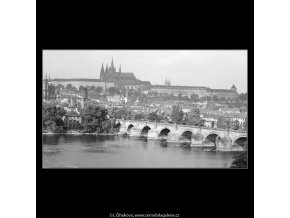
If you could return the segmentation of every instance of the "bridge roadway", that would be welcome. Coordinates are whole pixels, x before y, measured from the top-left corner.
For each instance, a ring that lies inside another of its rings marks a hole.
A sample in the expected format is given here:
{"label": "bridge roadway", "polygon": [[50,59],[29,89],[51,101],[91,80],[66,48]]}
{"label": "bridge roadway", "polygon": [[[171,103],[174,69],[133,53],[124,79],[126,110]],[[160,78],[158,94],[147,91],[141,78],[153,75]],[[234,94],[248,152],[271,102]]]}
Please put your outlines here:
{"label": "bridge roadway", "polygon": [[167,140],[168,143],[179,143],[185,141],[189,142],[191,146],[205,147],[206,146],[215,146],[217,150],[222,151],[230,151],[243,150],[248,137],[246,131],[237,130],[213,129],[214,128],[200,127],[174,124],[153,122],[145,121],[141,121],[127,120],[117,119],[115,124],[120,126],[120,133],[126,133],[131,136],[136,137],[141,136],[145,136],[149,139],[158,139],[162,138]]}

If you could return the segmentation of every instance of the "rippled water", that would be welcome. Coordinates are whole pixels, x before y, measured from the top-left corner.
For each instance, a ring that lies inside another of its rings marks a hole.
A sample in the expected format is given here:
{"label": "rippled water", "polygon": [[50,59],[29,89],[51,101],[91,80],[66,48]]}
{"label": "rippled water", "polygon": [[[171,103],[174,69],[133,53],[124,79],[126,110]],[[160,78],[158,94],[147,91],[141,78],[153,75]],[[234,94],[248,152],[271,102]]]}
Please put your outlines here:
{"label": "rippled water", "polygon": [[230,167],[233,160],[233,156],[238,153],[232,152],[204,151],[205,148],[192,147],[188,148],[180,147],[176,144],[168,144],[163,142],[147,140],[143,138],[133,138],[121,136],[105,136],[83,135],[43,135],[43,168],[225,168]]}

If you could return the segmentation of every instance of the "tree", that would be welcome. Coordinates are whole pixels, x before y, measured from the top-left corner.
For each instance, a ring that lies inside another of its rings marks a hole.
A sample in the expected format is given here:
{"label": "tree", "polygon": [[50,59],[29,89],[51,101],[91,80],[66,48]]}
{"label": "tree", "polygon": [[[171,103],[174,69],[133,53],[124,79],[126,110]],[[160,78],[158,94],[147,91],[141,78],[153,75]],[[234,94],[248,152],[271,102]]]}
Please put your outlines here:
{"label": "tree", "polygon": [[247,152],[247,146],[248,148],[247,142],[245,146],[245,151],[238,155],[234,156],[234,161],[233,161],[231,166],[229,167],[232,168],[247,168],[248,157]]}
{"label": "tree", "polygon": [[239,95],[239,99],[243,101],[247,101],[248,97],[248,95],[246,92],[245,94],[242,93]]}
{"label": "tree", "polygon": [[108,118],[108,113],[107,109],[104,108],[99,106],[89,105],[84,111],[82,115],[82,123],[81,123],[84,132],[93,133],[93,132],[102,133],[107,133],[111,131],[112,131],[114,125],[112,123]]}
{"label": "tree", "polygon": [[81,85],[79,88],[80,93],[81,92],[84,92],[85,91],[85,87]]}
{"label": "tree", "polygon": [[225,123],[226,129],[230,129],[232,125],[232,122],[231,121],[228,117],[226,120],[225,118]]}
{"label": "tree", "polygon": [[156,111],[154,112],[149,113],[148,118],[149,121],[152,122],[156,122],[154,121],[159,122],[160,121],[160,117],[158,116]]}
{"label": "tree", "polygon": [[183,114],[184,116],[182,109],[178,106],[180,105],[175,105],[174,107],[173,105],[172,115],[171,113],[171,118],[174,123],[181,123],[183,119]]}
{"label": "tree", "polygon": [[179,100],[183,100],[183,97],[181,93],[179,93],[177,99]]}
{"label": "tree", "polygon": [[136,120],[140,120],[144,119],[145,116],[143,114],[139,113],[138,113],[134,115],[133,119]]}
{"label": "tree", "polygon": [[72,90],[73,88],[72,84],[67,84],[66,89],[68,90]]}
{"label": "tree", "polygon": [[217,123],[217,128],[225,129],[226,128],[225,119],[225,118],[221,116],[221,117],[218,118]]}
{"label": "tree", "polygon": [[99,86],[97,87],[96,88],[96,92],[99,94],[103,92],[103,87]]}
{"label": "tree", "polygon": [[202,127],[206,126],[205,125],[206,120],[202,119],[199,119],[198,126]]}
{"label": "tree", "polygon": [[125,107],[121,108],[114,108],[113,113],[112,111],[112,116],[117,119],[125,119],[128,112]]}
{"label": "tree", "polygon": [[214,101],[218,101],[218,98],[215,94],[212,99]]}
{"label": "tree", "polygon": [[198,108],[193,108],[188,114],[185,118],[185,124],[188,125],[200,126],[204,126],[205,122],[205,120],[202,120],[200,116],[200,112]]}
{"label": "tree", "polygon": [[206,98],[208,97],[204,96],[199,99],[202,101],[206,101],[208,99]]}
{"label": "tree", "polygon": [[42,115],[43,121],[43,128],[46,130],[54,132],[60,132],[62,131],[64,126],[64,122],[62,119],[66,112],[62,107],[58,107],[54,105],[43,105]]}
{"label": "tree", "polygon": [[118,93],[118,90],[114,87],[110,87],[108,90],[110,94],[110,95],[114,95],[114,94]]}
{"label": "tree", "polygon": [[61,84],[58,84],[56,87],[57,90],[63,90],[64,88],[65,87]]}
{"label": "tree", "polygon": [[196,102],[200,100],[198,95],[196,94],[191,94],[190,96],[190,100]]}

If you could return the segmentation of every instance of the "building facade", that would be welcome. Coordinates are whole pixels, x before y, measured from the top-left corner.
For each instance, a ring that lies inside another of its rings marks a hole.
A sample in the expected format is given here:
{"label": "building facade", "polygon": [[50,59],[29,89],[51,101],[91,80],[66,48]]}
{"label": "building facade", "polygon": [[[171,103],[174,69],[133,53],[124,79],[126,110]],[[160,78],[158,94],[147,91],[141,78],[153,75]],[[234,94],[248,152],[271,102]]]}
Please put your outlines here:
{"label": "building facade", "polygon": [[155,85],[151,86],[151,91],[157,92],[158,94],[165,95],[172,95],[177,96],[181,94],[182,96],[186,96],[190,97],[190,95],[194,94],[199,96],[200,98],[203,97],[210,97],[219,99],[223,98],[227,100],[235,100],[239,97],[238,96],[237,90],[234,84],[230,89],[211,89],[207,87],[189,86],[172,86],[170,80],[166,79],[165,81],[165,85]]}
{"label": "building facade", "polygon": [[99,79],[94,79],[76,78],[72,78],[70,79],[53,79],[52,78],[51,83],[56,86],[61,84],[62,85],[65,87],[69,84],[70,84],[78,89],[79,89],[80,86],[86,87],[91,86],[98,87],[102,87],[102,90],[105,91],[109,89],[111,87],[115,87],[115,83],[111,82],[106,82],[102,81]]}

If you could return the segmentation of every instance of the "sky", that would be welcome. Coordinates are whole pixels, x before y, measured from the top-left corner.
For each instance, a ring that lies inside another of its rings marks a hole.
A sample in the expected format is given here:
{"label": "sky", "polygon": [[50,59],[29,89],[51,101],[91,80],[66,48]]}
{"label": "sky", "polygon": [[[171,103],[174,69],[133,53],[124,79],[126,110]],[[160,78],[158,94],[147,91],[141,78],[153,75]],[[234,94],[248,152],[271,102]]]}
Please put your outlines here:
{"label": "sky", "polygon": [[119,66],[121,65],[122,72],[133,72],[138,80],[150,81],[152,85],[164,85],[166,77],[171,79],[171,85],[198,86],[203,86],[215,89],[229,89],[234,83],[239,93],[243,93],[247,92],[247,50],[43,50],[43,75],[48,74],[52,78],[89,78],[98,79],[99,77],[102,64],[110,66],[113,57],[115,68],[119,71]]}

